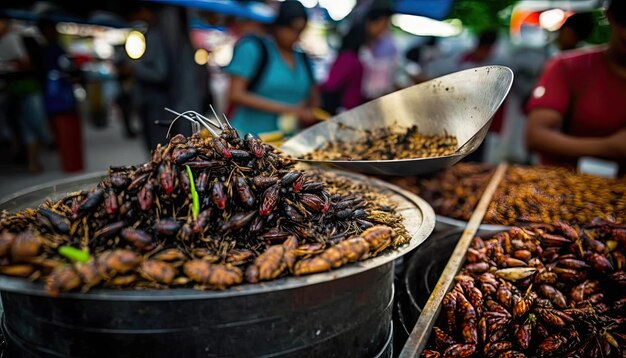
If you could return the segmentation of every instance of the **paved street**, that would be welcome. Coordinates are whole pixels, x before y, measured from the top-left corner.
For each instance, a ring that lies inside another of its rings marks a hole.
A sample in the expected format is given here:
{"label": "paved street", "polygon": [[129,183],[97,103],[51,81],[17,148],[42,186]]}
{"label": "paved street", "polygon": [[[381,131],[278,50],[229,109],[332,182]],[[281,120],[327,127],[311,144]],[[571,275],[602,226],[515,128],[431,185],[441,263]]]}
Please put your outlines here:
{"label": "paved street", "polygon": [[42,155],[42,163],[45,170],[40,174],[29,174],[24,170],[10,164],[8,158],[0,159],[0,199],[15,192],[32,186],[78,175],[105,170],[111,165],[136,164],[146,161],[149,157],[140,137],[130,139],[123,136],[121,125],[118,120],[111,120],[107,128],[95,128],[87,123],[83,123],[85,159],[85,171],[69,174],[62,171],[58,152],[44,149]]}

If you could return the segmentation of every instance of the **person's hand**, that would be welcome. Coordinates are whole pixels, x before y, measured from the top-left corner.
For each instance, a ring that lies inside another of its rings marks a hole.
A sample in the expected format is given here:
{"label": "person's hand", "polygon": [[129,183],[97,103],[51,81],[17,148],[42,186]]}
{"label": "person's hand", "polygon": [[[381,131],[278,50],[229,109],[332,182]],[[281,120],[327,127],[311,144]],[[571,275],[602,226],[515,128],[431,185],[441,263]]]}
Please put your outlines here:
{"label": "person's hand", "polygon": [[624,159],[626,158],[626,129],[623,129],[618,132],[610,136],[605,140],[608,146],[610,151],[617,157]]}
{"label": "person's hand", "polygon": [[296,113],[297,119],[298,117],[299,122],[302,127],[308,127],[318,122],[318,120],[315,116],[311,108],[309,107],[298,107]]}

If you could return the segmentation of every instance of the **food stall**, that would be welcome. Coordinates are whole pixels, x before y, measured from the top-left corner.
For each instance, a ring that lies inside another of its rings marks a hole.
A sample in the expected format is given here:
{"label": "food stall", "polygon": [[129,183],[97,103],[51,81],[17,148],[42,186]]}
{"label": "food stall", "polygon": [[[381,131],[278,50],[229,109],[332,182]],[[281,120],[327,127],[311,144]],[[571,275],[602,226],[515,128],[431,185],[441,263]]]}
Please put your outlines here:
{"label": "food stall", "polygon": [[[16,193],[1,204],[0,233],[0,292],[4,310],[3,327],[7,353],[18,356],[115,356],[228,355],[393,356],[393,350],[428,356],[469,356],[482,353],[497,356],[547,355],[568,352],[617,354],[621,350],[623,299],[625,181],[574,173],[565,169],[455,163],[481,144],[492,117],[511,87],[512,73],[505,67],[492,66],[467,70],[399,91],[309,128],[283,144],[280,151],[251,136],[238,134],[225,119],[205,117],[192,111],[177,114],[176,120],[190,120],[198,130],[191,138],[176,134],[166,146],[158,146],[147,163],[125,166]],[[447,108],[439,127],[424,126],[434,111],[408,117],[414,108]],[[471,90],[478,81],[492,90],[487,94]],[[388,175],[379,180],[346,170]],[[473,127],[457,125],[469,113]],[[455,226],[466,231],[443,232]],[[394,274],[404,276],[394,284]]]}
{"label": "food stall", "polygon": [[625,348],[626,267],[625,179],[605,179],[555,168],[457,163],[481,145],[494,115],[509,92],[514,77],[507,67],[489,66],[462,71],[392,93],[309,128],[275,148],[250,135],[235,132],[226,119],[185,111],[167,119],[192,121],[196,130],[192,136],[175,135],[152,153],[149,162],[112,167],[106,171],[21,191],[0,202],[0,294],[4,310],[2,325],[7,355],[22,357],[320,356],[433,357],[620,356]]}

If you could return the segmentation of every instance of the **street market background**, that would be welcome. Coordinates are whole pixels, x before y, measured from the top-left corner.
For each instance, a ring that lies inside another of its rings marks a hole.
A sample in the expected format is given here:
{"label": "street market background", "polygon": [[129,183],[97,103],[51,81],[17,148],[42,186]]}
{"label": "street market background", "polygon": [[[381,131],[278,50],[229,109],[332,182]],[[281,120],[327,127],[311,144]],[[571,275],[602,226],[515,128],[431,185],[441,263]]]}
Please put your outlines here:
{"label": "street market background", "polygon": [[[38,26],[43,18],[54,24],[59,43],[74,67],[67,71],[76,108],[74,120],[68,127],[56,128],[48,117],[41,122],[41,130],[47,133],[36,153],[36,159],[28,158],[29,147],[15,131],[15,124],[34,114],[34,107],[16,105],[7,85],[17,70],[0,52],[0,156],[0,198],[30,186],[85,173],[105,170],[111,165],[142,163],[149,158],[149,151],[142,138],[142,120],[135,104],[136,96],[133,63],[140,60],[146,51],[146,25],[129,16],[130,6],[126,1],[79,2],[73,1],[3,1],[0,16],[8,34],[41,41],[43,34]],[[397,52],[394,71],[386,80],[396,89],[456,71],[466,55],[475,47],[481,32],[494,31],[498,36],[492,53],[484,63],[507,65],[515,71],[516,79],[513,90],[501,113],[500,129],[485,142],[488,150],[483,160],[494,163],[504,160],[530,164],[534,159],[524,148],[522,135],[526,117],[522,109],[525,98],[540,74],[544,63],[554,53],[556,36],[567,19],[577,13],[590,14],[594,21],[593,30],[580,46],[606,43],[609,33],[608,23],[604,17],[601,0],[526,1],[504,0],[481,1],[463,0],[398,0],[386,2],[394,11],[388,32]],[[154,6],[162,6],[167,12],[182,8],[187,16],[186,27],[193,45],[193,60],[206,74],[207,98],[218,113],[228,113],[227,91],[229,84],[223,69],[231,60],[234,46],[240,35],[236,33],[237,24],[243,21],[267,23],[272,21],[274,3],[257,1],[175,0],[150,2]],[[309,22],[301,38],[301,46],[314,61],[315,77],[320,84],[325,81],[337,53],[340,39],[354,17],[373,1],[363,0],[300,0],[309,13]],[[163,111],[164,120],[172,118]]]}

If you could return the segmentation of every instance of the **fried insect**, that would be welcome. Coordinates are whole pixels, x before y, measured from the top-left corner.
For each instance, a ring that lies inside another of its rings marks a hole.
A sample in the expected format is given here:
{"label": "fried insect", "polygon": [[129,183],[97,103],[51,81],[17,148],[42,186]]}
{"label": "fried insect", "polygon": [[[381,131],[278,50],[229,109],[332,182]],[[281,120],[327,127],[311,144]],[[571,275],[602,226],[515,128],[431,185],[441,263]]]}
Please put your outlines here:
{"label": "fried insect", "polygon": [[106,251],[99,255],[96,262],[98,270],[101,276],[106,279],[112,278],[119,274],[124,274],[134,269],[140,262],[140,257],[134,251],[123,249],[118,249],[111,251]]}
{"label": "fried insect", "polygon": [[146,260],[141,263],[138,270],[141,276],[150,281],[152,281],[167,285],[171,283],[174,279],[176,274],[175,268],[171,265],[167,263],[160,260]]}
{"label": "fried insect", "polygon": [[50,223],[53,230],[61,234],[70,234],[70,221],[65,217],[49,209],[43,208],[39,208],[37,212],[47,219]]}
{"label": "fried insect", "polygon": [[212,201],[218,209],[223,210],[226,208],[227,200],[226,188],[223,182],[217,180],[213,185],[211,191],[211,199]]}
{"label": "fried insect", "polygon": [[281,244],[270,246],[266,251],[255,259],[253,264],[249,266],[246,272],[246,280],[253,283],[263,280],[270,280],[280,276],[287,268],[291,269],[294,264],[296,255],[295,251],[298,244],[295,236],[291,236]]}
{"label": "fried insect", "polygon": [[63,266],[57,266],[47,278],[46,280],[45,287],[46,291],[53,297],[58,296],[60,292],[65,291],[69,291],[74,289],[80,286],[82,282],[80,277],[71,265],[65,265]]}
{"label": "fried insect", "polygon": [[263,192],[262,200],[261,204],[259,208],[259,216],[268,216],[274,209],[278,203],[280,190],[280,186],[278,183],[271,186]]}
{"label": "fried insect", "polygon": [[247,183],[246,179],[242,176],[235,176],[235,182],[239,199],[244,205],[248,207],[252,207],[255,203],[255,199],[253,194],[250,188]]}
{"label": "fried insect", "polygon": [[12,260],[16,262],[24,262],[36,257],[39,253],[42,247],[43,243],[43,239],[38,235],[30,231],[28,231],[17,235],[13,241],[10,248],[10,252]]}
{"label": "fried insect", "polygon": [[320,272],[327,271],[333,268],[338,268],[348,263],[357,261],[365,258],[371,248],[367,240],[361,237],[358,237],[345,240],[336,245],[329,248],[319,255],[299,261],[296,265],[294,272],[297,276]]}
{"label": "fried insect", "polygon": [[155,244],[152,239],[151,235],[150,235],[143,231],[138,229],[127,228],[122,230],[120,234],[122,238],[123,238],[132,244],[139,249],[144,251],[148,251],[154,248]]}
{"label": "fried insect", "polygon": [[194,281],[200,284],[213,286],[219,289],[224,289],[242,282],[243,274],[241,270],[235,266],[214,264],[210,263],[205,260],[192,260],[186,262],[183,266],[183,268],[185,275]]}

